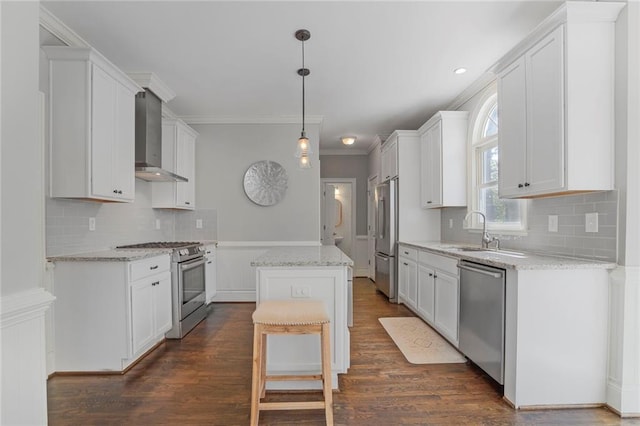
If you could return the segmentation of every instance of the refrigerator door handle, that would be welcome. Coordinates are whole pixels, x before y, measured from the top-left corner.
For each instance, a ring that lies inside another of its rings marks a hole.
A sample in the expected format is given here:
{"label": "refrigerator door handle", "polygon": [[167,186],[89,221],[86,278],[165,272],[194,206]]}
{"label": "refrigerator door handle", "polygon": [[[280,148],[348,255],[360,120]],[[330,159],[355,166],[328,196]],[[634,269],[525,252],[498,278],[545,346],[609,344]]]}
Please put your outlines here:
{"label": "refrigerator door handle", "polygon": [[379,233],[379,238],[384,240],[385,236],[385,211],[384,207],[385,207],[384,199],[380,199],[378,202],[378,222],[377,226]]}

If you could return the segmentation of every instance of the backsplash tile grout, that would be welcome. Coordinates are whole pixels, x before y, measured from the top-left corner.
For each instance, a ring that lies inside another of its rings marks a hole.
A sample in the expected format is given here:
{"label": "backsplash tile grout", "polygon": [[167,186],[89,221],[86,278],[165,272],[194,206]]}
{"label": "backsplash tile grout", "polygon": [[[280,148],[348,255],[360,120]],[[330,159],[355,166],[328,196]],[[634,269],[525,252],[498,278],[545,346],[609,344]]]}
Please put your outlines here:
{"label": "backsplash tile grout", "polygon": [[[528,204],[528,230],[526,236],[517,236],[501,235],[497,232],[491,233],[500,239],[502,248],[524,250],[599,260],[617,261],[617,234],[618,192],[614,190],[595,193],[537,199],[530,200]],[[452,243],[464,243],[479,244],[480,234],[472,233],[463,228],[463,221],[468,209],[463,208],[444,208],[441,212],[442,225],[441,232],[442,241]],[[598,233],[585,233],[585,213],[598,213]],[[548,215],[558,215],[558,232],[548,232]],[[453,220],[453,228],[448,227],[449,219]]]}

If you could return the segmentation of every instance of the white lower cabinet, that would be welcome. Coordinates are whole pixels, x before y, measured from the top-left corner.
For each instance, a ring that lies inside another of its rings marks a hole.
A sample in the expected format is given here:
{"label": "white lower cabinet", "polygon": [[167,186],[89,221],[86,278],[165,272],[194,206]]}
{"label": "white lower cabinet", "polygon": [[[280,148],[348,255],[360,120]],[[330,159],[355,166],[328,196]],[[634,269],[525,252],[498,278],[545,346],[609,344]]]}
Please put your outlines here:
{"label": "white lower cabinet", "polygon": [[156,341],[158,336],[162,336],[172,327],[170,274],[157,275],[134,282],[130,286],[131,296],[132,330],[133,353],[136,354],[141,352]]}
{"label": "white lower cabinet", "polygon": [[170,260],[168,253],[158,256],[132,261],[117,261],[70,260],[55,261],[53,292],[56,298],[53,313],[54,332],[55,372],[81,371],[86,372],[122,372],[156,344],[164,339],[164,335],[172,326],[172,306]]}
{"label": "white lower cabinet", "polygon": [[435,327],[449,340],[457,346],[458,342],[459,303],[459,278],[439,270],[435,270],[435,284]]}
{"label": "white lower cabinet", "polygon": [[398,272],[399,302],[404,304],[435,329],[454,345],[458,347],[459,297],[459,279],[456,259],[438,255],[425,251],[419,250],[403,245],[399,245]]}

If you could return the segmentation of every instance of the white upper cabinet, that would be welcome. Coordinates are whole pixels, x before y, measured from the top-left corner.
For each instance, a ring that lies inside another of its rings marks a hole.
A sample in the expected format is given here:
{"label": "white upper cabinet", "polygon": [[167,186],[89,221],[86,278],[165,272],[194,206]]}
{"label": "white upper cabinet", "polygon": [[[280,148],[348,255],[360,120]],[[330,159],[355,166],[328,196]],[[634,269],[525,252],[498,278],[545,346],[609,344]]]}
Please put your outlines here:
{"label": "white upper cabinet", "polygon": [[96,51],[90,48],[42,46],[49,59],[50,153],[50,189],[52,197],[94,199],[98,200],[132,202],[135,195],[134,179],[135,169],[135,94],[142,89],[126,75]]}
{"label": "white upper cabinet", "polygon": [[398,135],[394,134],[389,137],[384,143],[381,148],[381,182],[391,179],[398,176]]}
{"label": "white upper cabinet", "polygon": [[526,198],[565,193],[583,192],[613,189],[614,181],[614,41],[615,21],[623,3],[567,2],[537,28],[534,33],[505,56],[497,65],[500,168],[499,181],[500,196],[504,198]]}
{"label": "white upper cabinet", "polygon": [[420,172],[421,206],[425,208],[432,208],[450,206],[466,206],[466,144],[468,112],[464,111],[441,111],[436,114],[419,129],[421,141],[421,159]]}
{"label": "white upper cabinet", "polygon": [[195,144],[198,134],[181,120],[177,119],[163,119],[162,130],[162,168],[188,179],[188,182],[152,182],[152,208],[165,208],[195,210]]}

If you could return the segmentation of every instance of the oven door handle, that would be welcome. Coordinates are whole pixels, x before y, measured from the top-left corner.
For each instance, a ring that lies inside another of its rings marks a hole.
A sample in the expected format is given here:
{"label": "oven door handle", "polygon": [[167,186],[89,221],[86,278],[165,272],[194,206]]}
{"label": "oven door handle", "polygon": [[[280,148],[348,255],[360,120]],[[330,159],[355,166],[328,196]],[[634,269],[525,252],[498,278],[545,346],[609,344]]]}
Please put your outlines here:
{"label": "oven door handle", "polygon": [[185,271],[198,267],[205,264],[206,262],[203,256],[200,258],[192,260],[179,264],[180,271],[184,272]]}

